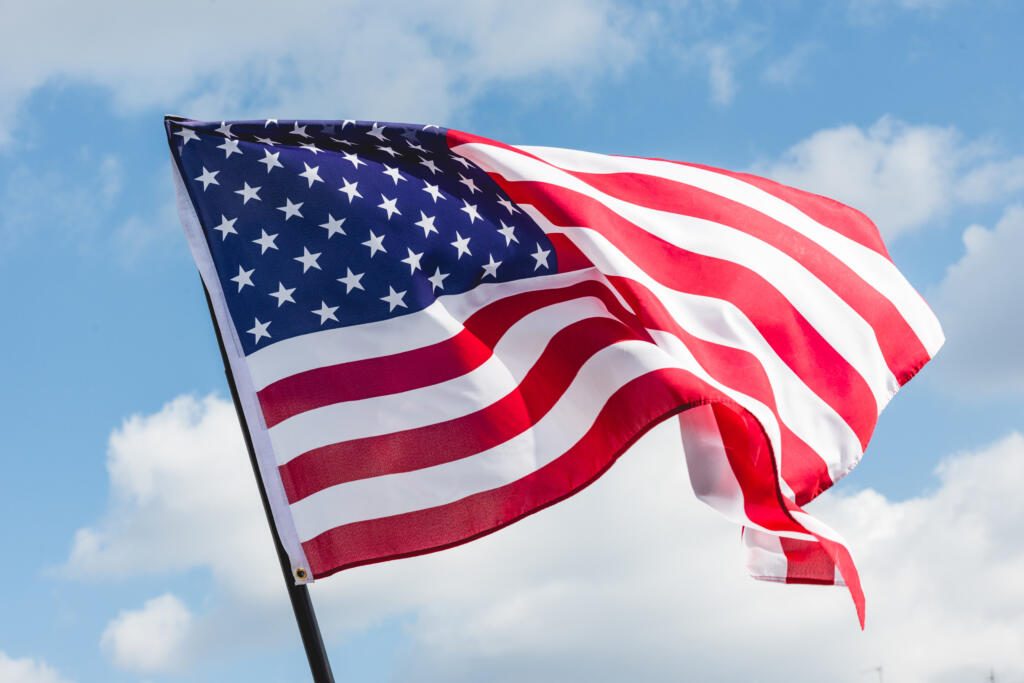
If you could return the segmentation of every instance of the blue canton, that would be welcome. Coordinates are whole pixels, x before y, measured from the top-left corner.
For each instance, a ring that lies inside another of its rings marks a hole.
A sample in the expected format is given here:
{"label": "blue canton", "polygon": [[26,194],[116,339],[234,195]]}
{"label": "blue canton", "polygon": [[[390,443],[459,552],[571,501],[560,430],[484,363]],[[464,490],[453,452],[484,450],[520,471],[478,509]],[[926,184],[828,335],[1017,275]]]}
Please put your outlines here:
{"label": "blue canton", "polygon": [[476,165],[450,152],[443,127],[351,121],[276,121],[204,123],[168,117],[167,129],[175,159],[204,231],[245,354],[278,341],[320,330],[381,320],[421,310],[443,295],[465,292],[482,283],[514,280],[558,271],[553,247],[541,229]]}

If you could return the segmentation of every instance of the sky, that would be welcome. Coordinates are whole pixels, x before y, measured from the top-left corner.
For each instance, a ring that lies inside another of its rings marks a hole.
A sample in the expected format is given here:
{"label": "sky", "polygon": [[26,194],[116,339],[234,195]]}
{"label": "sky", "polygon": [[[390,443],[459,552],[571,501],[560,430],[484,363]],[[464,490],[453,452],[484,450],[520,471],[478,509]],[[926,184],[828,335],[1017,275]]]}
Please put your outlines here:
{"label": "sky", "polygon": [[355,119],[436,123],[511,142],[685,160],[758,173],[840,199],[866,212],[880,227],[895,260],[942,320],[948,341],[938,357],[892,401],[859,468],[809,508],[848,539],[868,596],[868,625],[861,633],[844,589],[769,585],[747,579],[734,527],[693,498],[675,425],[654,430],[587,491],[498,533],[446,552],[345,571],[310,588],[339,681],[877,681],[897,682],[1024,681],[1024,418],[1024,126],[1024,73],[1019,44],[1024,5],[1010,0],[834,0],[827,2],[361,2],[0,2],[0,276],[4,477],[0,481],[0,683],[302,681],[308,676],[232,406],[199,282],[177,219],[162,117]]}

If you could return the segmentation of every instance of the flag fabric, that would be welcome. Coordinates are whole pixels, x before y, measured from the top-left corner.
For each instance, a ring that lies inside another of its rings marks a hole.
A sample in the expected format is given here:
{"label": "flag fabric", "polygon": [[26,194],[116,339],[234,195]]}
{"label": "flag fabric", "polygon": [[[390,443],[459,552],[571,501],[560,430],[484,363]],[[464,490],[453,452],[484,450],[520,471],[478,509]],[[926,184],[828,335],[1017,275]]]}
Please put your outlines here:
{"label": "flag fabric", "polygon": [[864,600],[852,558],[841,537],[802,508],[857,465],[882,408],[942,346],[943,334],[930,309],[893,264],[875,226],[860,213],[837,202],[751,175],[681,162],[512,145],[437,126],[351,121],[283,121],[203,122],[167,117],[181,217],[221,331],[279,534],[299,583],[355,566],[442,549],[482,536],[563,499],[594,481],[648,429],[678,415],[692,488],[700,498],[743,527],[750,574],[769,581],[848,585],[863,624]]}

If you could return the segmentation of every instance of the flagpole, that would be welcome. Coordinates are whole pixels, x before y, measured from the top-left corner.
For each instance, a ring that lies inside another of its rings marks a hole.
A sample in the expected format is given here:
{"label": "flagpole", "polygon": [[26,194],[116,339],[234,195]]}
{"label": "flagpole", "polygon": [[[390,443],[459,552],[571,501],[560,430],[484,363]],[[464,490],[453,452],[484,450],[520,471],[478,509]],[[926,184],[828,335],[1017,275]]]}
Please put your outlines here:
{"label": "flagpole", "polygon": [[215,317],[209,292],[203,283],[203,288],[221,356],[227,381],[242,431],[261,500],[274,543],[286,587],[301,637],[314,683],[335,683],[307,586],[294,584],[290,563],[275,526],[266,490],[259,470],[251,436],[242,409],[236,385],[230,367],[225,345]]}

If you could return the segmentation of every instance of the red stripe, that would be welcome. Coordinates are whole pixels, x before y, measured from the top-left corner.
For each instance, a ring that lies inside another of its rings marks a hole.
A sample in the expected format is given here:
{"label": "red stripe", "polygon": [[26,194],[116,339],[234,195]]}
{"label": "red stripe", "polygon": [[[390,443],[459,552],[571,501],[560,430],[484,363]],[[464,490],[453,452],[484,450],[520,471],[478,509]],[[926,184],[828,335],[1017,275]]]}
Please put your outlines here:
{"label": "red stripe", "polygon": [[664,331],[676,336],[693,355],[697,361],[713,378],[727,387],[751,397],[767,406],[777,418],[780,427],[782,476],[793,490],[797,500],[801,504],[810,501],[833,484],[827,465],[821,456],[789,429],[778,413],[773,388],[760,360],[750,352],[714,343],[694,337],[681,327],[654,294],[642,284],[628,278],[615,276],[608,279],[628,302],[645,327]]}
{"label": "red stripe", "polygon": [[622,341],[641,338],[626,323],[608,318],[590,318],[569,325],[553,336],[540,357],[516,389],[494,403],[468,415],[418,428],[332,444],[303,453],[279,468],[289,502],[294,502],[325,488],[353,480],[415,470],[471,456],[500,444],[529,429],[549,411],[569,386],[585,362],[606,347]]}
{"label": "red stripe", "polygon": [[557,459],[527,476],[505,486],[472,495],[450,504],[398,515],[350,524],[330,530],[302,544],[314,577],[319,578],[350,567],[429,552],[460,544],[490,533],[572,495],[599,477],[630,445],[658,422],[687,408],[715,399],[729,400],[691,374],[677,369],[666,369],[649,373],[626,384],[612,395],[597,416],[591,428],[575,445]]}
{"label": "red stripe", "polygon": [[[833,199],[788,186],[769,179],[751,174],[731,171],[707,165],[654,158],[624,156],[631,158],[657,161],[706,170],[745,182],[793,206],[817,222],[874,251],[891,260],[877,227],[870,219],[861,212]],[[489,145],[517,152],[546,163],[544,160],[520,148],[463,131],[449,130],[447,136],[449,147],[453,149],[459,145],[476,143]]]}
{"label": "red stripe", "polygon": [[727,458],[743,493],[745,514],[753,523],[773,531],[808,533],[814,536],[831,558],[831,565],[826,565],[816,558],[814,562],[806,562],[806,557],[794,556],[793,573],[787,573],[787,583],[834,583],[834,567],[839,567],[841,574],[846,582],[855,606],[860,624],[864,625],[865,601],[855,566],[846,548],[807,529],[793,518],[790,513],[801,509],[782,495],[777,485],[776,464],[760,425],[751,414],[716,403],[713,408]]}
{"label": "red stripe", "polygon": [[833,584],[834,580],[828,580],[821,578],[827,576],[834,576],[835,570],[835,565],[832,559],[820,543],[799,539],[780,537],[780,543],[787,560],[787,583]]}
{"label": "red stripe", "polygon": [[548,240],[550,241],[554,249],[559,272],[567,272],[585,269],[594,267],[592,263],[583,253],[567,236],[555,233],[547,235]]}
{"label": "red stripe", "polygon": [[673,161],[667,162],[707,170],[745,182],[795,207],[815,221],[876,252],[891,260],[889,254],[876,225],[860,211],[828,197],[791,187],[763,177],[751,174],[731,171],[701,164]]}
{"label": "red stripe", "polygon": [[474,370],[491,357],[493,347],[513,325],[531,313],[560,302],[588,297],[598,298],[612,314],[623,320],[629,320],[631,316],[605,286],[596,281],[585,281],[571,286],[519,293],[491,303],[472,314],[463,324],[464,329],[449,339],[410,351],[313,369],[284,378],[269,385],[257,393],[267,426],[271,427],[299,413],[332,404],[397,393],[450,380]]}
{"label": "red stripe", "polygon": [[849,267],[827,250],[795,230],[745,205],[695,187],[659,177],[635,173],[620,173],[606,174],[565,171],[571,175],[607,194],[628,202],[655,209],[715,222],[743,232],[773,246],[796,260],[840,297],[873,328],[883,355],[892,373],[904,384],[930,356],[917,336],[892,302],[869,285]]}
{"label": "red stripe", "polygon": [[856,433],[865,448],[877,418],[877,404],[866,382],[859,374],[779,291],[759,274],[730,261],[689,252],[645,231],[593,199],[555,185],[533,182],[510,182],[499,176],[493,176],[514,201],[535,206],[555,225],[566,227],[585,226],[602,234],[656,281],[678,291],[728,300],[742,311],[779,356],[801,379],[805,384],[837,412]]}

